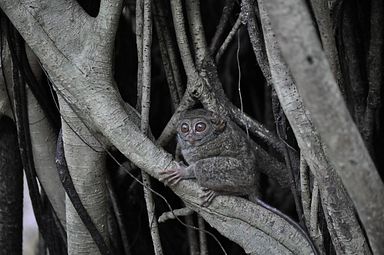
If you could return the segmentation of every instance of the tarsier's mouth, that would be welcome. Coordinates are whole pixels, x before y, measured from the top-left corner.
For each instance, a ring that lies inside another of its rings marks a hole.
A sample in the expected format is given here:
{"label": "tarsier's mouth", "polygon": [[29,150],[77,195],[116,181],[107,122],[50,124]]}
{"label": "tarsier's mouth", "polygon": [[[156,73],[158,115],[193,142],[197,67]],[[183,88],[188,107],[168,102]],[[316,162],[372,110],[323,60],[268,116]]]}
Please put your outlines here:
{"label": "tarsier's mouth", "polygon": [[200,139],[195,139],[191,138],[193,139],[188,139],[187,142],[191,145],[195,145],[196,142],[200,141]]}

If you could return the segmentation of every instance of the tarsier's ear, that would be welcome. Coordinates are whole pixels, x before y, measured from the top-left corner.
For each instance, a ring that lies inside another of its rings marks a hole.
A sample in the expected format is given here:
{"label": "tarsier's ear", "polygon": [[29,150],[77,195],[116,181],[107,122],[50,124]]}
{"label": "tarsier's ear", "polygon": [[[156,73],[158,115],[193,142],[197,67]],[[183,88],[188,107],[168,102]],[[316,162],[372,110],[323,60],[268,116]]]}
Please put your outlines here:
{"label": "tarsier's ear", "polygon": [[218,115],[217,114],[213,114],[212,119],[211,121],[214,126],[215,126],[215,130],[221,132],[225,129],[226,125],[226,121]]}

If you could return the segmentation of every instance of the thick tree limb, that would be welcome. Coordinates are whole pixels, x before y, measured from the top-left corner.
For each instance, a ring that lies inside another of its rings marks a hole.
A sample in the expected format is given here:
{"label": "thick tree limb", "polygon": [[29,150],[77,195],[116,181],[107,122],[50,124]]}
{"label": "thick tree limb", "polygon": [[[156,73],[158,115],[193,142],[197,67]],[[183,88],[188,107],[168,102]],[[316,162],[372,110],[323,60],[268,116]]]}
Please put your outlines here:
{"label": "thick tree limb", "polygon": [[[97,239],[91,234],[86,225],[82,222],[85,219],[80,217],[75,207],[72,203],[77,201],[67,194],[66,199],[66,215],[68,246],[68,254],[72,255],[79,254],[111,254],[109,248],[109,240],[107,224],[107,194],[104,170],[106,166],[106,155],[98,142],[84,125],[66,102],[59,95],[60,109],[62,117],[62,136],[65,158],[69,173],[73,181],[73,185],[84,207],[87,211],[94,225],[91,227],[96,227],[98,231]],[[64,177],[61,182],[69,181]],[[61,167],[66,167],[62,161]],[[63,156],[61,160],[65,160]],[[93,229],[93,233],[97,232]]]}
{"label": "thick tree limb", "polygon": [[321,193],[322,203],[328,229],[337,253],[369,253],[369,249],[361,229],[353,207],[349,198],[338,176],[329,161],[321,143],[320,136],[314,128],[311,120],[304,109],[302,100],[298,93],[292,77],[283,59],[274,34],[271,27],[271,23],[265,9],[265,2],[259,0],[260,14],[267,50],[275,90],[279,98],[282,107],[290,123],[300,148],[311,170],[318,182]]}
{"label": "thick tree limb", "polygon": [[[111,253],[106,243],[104,238],[93,221],[90,215],[82,202],[85,200],[89,204],[87,200],[87,194],[81,194],[82,200],[77,192],[78,189],[82,193],[84,187],[82,187],[77,183],[78,187],[76,191],[72,177],[69,171],[65,156],[63,142],[62,132],[60,132],[57,141],[57,147],[55,161],[57,169],[56,171],[59,175],[62,186],[65,190],[65,194],[68,200],[67,209],[68,207],[67,216],[71,220],[68,225],[70,230],[68,234],[70,247],[69,252],[74,253],[89,249],[95,252],[99,251],[103,255],[107,255]],[[73,220],[79,222],[77,218],[80,218],[82,224],[73,224]],[[91,237],[93,241],[88,244],[83,241],[90,240]],[[73,214],[72,208],[76,210],[76,214]],[[78,178],[80,176],[75,174],[74,178]],[[72,234],[70,231],[76,232]],[[68,148],[67,151],[71,151]],[[94,209],[93,207],[88,209]]]}
{"label": "thick tree limb", "polygon": [[329,152],[328,156],[352,199],[364,226],[373,251],[377,254],[384,253],[384,225],[377,222],[384,222],[384,186],[360,135],[343,101],[339,88],[338,88],[320,45],[310,18],[308,10],[306,10],[304,0],[286,1],[276,0],[265,2],[271,16],[271,22],[281,46],[282,52],[292,72],[305,104],[310,112],[314,122]]}

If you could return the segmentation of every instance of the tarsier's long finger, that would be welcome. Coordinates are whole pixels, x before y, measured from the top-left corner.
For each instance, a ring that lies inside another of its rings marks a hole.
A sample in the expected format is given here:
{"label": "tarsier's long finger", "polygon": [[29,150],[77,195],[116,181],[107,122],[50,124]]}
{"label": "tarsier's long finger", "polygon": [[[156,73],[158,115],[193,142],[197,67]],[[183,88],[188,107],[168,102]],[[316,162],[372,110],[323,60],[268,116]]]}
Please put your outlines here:
{"label": "tarsier's long finger", "polygon": [[214,193],[214,191],[207,189],[203,189],[203,193],[198,196],[201,198],[205,198],[209,196],[210,196],[211,193]]}
{"label": "tarsier's long finger", "polygon": [[206,207],[210,205],[213,200],[215,196],[210,196],[204,199],[202,199],[201,203],[201,207],[202,206]]}
{"label": "tarsier's long finger", "polygon": [[169,177],[169,175],[164,175],[159,177],[159,181],[164,182],[166,184],[167,184]]}
{"label": "tarsier's long finger", "polygon": [[175,169],[168,169],[160,171],[159,175],[160,174],[161,175],[168,175],[176,172]]}
{"label": "tarsier's long finger", "polygon": [[176,174],[174,175],[170,178],[168,179],[168,183],[171,185],[175,185],[181,181],[181,179],[180,175]]}

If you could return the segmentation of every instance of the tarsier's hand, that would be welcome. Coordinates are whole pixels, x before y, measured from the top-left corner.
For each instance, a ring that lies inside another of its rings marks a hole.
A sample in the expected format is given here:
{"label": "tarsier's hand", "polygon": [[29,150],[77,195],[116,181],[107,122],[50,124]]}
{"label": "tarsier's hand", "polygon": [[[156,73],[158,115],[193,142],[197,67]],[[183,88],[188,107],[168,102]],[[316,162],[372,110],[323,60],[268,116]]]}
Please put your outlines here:
{"label": "tarsier's hand", "polygon": [[182,163],[178,162],[176,167],[175,168],[171,168],[165,169],[160,172],[160,176],[159,180],[163,182],[164,182],[165,185],[169,185],[171,186],[175,185],[180,182],[185,174],[186,170],[186,166]]}
{"label": "tarsier's hand", "polygon": [[[176,167],[172,168],[168,168],[161,171],[159,180],[163,182],[166,185],[172,186],[177,184],[178,183],[183,179],[193,179],[194,177],[193,170],[192,172],[193,167],[189,167],[185,166],[182,162],[178,162]],[[199,195],[202,200],[201,205],[204,206],[208,206],[212,201],[218,194],[218,193],[210,189],[203,187],[203,189],[202,187],[203,194]]]}

